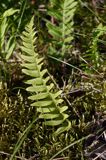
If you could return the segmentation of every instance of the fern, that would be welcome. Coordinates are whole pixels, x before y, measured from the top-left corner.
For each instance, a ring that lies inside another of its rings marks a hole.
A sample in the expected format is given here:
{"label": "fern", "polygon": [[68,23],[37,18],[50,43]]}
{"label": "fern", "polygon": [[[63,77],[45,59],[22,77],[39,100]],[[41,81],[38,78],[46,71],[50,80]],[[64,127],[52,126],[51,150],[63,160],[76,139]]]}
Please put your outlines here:
{"label": "fern", "polygon": [[28,25],[26,27],[22,37],[23,45],[21,48],[22,50],[22,58],[24,61],[24,63],[22,65],[23,69],[22,70],[25,74],[31,77],[30,79],[25,82],[30,86],[26,89],[26,90],[31,93],[33,93],[33,95],[29,96],[29,100],[30,98],[33,102],[31,105],[36,107],[38,112],[40,113],[39,116],[39,118],[45,119],[44,120],[45,125],[54,126],[58,126],[59,124],[59,127],[55,133],[56,134],[58,134],[69,129],[70,129],[70,125],[71,125],[68,119],[67,120],[68,116],[65,112],[66,111],[68,107],[63,105],[62,107],[62,105],[63,99],[60,98],[61,92],[62,91],[59,91],[55,93],[53,92],[54,84],[52,83],[50,83],[50,78],[47,74],[47,69],[43,69],[42,67],[43,63],[43,58],[40,58],[38,54],[38,53],[35,52],[35,46],[34,44],[36,40],[35,34],[36,34],[33,27],[33,18]]}
{"label": "fern", "polygon": [[96,68],[100,67],[100,54],[98,48],[98,43],[100,40],[99,41],[100,36],[104,35],[104,34],[106,31],[106,26],[104,26],[100,23],[97,27],[97,28],[93,30],[93,36],[90,48],[87,52],[88,53],[84,56],[89,59],[93,66]]}
{"label": "fern", "polygon": [[48,32],[49,32],[52,37],[52,43],[50,43],[50,54],[53,53],[51,54],[62,56],[64,57],[67,52],[70,52],[70,50],[72,47],[71,43],[73,39],[73,35],[72,34],[74,29],[73,27],[74,21],[73,23],[73,18],[76,10],[77,4],[76,0],[51,0],[51,6],[49,10],[48,11],[48,15],[50,15],[52,17],[53,21],[47,21]]}

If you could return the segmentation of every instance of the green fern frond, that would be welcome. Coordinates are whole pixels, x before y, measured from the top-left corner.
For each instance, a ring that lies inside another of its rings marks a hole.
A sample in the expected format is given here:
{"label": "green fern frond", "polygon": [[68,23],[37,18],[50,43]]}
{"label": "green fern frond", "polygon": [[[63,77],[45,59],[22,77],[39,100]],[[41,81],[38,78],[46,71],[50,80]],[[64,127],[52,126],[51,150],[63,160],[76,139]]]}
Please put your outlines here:
{"label": "green fern frond", "polygon": [[[51,0],[51,8],[49,8],[48,13],[48,15],[50,15],[54,21],[55,22],[49,21],[47,21],[47,25],[49,34],[51,35],[53,40],[51,44],[50,45],[50,54],[59,55],[64,57],[65,53],[70,52],[71,47],[72,49],[72,45],[71,43],[73,39],[73,29],[74,31],[73,23],[74,25],[73,18],[76,10],[77,4],[76,0]],[[58,52],[59,50],[59,54]]]}
{"label": "green fern frond", "polygon": [[43,58],[40,58],[37,52],[35,51],[36,49],[35,43],[36,39],[35,35],[36,35],[35,29],[33,27],[33,17],[32,19],[28,25],[26,27],[22,37],[21,37],[23,42],[23,46],[21,47],[22,51],[22,58],[24,61],[22,65],[23,69],[22,70],[25,74],[31,77],[30,79],[25,82],[30,86],[25,89],[33,95],[29,96],[29,100],[30,98],[33,102],[31,105],[36,107],[38,112],[40,113],[39,116],[39,118],[45,119],[44,120],[45,125],[53,126],[57,126],[59,127],[55,134],[58,134],[62,132],[70,129],[71,124],[68,119],[68,115],[64,112],[69,108],[66,106],[62,105],[63,99],[60,98],[61,92],[62,91],[59,91],[55,93],[53,92],[54,84],[52,83],[50,83],[50,78],[47,74],[47,69],[43,69],[42,67],[43,63]]}
{"label": "green fern frond", "polygon": [[89,50],[88,50],[86,55],[85,56],[87,59],[89,56],[89,59],[93,66],[95,66],[95,68],[100,67],[100,55],[98,47],[98,44],[100,36],[104,35],[106,31],[106,26],[104,26],[100,23],[97,27],[97,28],[93,30],[93,35],[91,45]]}

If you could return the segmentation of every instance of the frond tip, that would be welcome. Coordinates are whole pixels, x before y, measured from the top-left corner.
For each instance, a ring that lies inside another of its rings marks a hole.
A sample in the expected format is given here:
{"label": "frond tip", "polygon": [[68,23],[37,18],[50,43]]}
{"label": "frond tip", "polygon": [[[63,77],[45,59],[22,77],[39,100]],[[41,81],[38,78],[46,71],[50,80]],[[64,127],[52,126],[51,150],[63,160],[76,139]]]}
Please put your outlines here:
{"label": "frond tip", "polygon": [[45,125],[54,126],[58,126],[58,128],[56,132],[55,133],[56,135],[61,133],[65,131],[70,129],[71,124],[68,119],[68,114],[65,113],[65,111],[69,108],[66,106],[62,105],[63,101],[64,100],[60,98],[61,92],[62,91],[58,91],[55,93],[53,92],[54,84],[50,82],[50,78],[47,74],[47,69],[43,69],[42,67],[43,63],[43,58],[40,58],[38,54],[35,50],[35,43],[36,37],[35,39],[36,32],[34,31],[33,24],[33,20],[32,18],[30,22],[26,27],[24,33],[23,31],[22,40],[23,44],[21,48],[22,52],[22,56],[24,63],[23,61],[22,68],[23,66],[22,72],[31,77],[30,79],[25,82],[29,85],[26,90],[31,93],[31,96],[29,96],[29,100],[30,98],[33,102],[31,105],[36,107],[38,112],[40,113],[39,116],[39,118],[45,119],[44,120]]}

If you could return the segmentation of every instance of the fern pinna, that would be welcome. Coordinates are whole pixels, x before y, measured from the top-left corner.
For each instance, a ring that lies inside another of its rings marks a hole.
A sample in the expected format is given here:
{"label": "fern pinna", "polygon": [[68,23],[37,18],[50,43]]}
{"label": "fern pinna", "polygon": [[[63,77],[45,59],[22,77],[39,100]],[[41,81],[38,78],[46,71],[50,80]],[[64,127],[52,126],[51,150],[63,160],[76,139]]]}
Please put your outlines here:
{"label": "fern pinna", "polygon": [[64,113],[67,109],[69,107],[62,105],[63,99],[60,98],[61,92],[62,91],[59,91],[55,93],[53,92],[54,84],[52,83],[50,83],[50,78],[47,74],[47,69],[43,69],[42,67],[43,63],[43,58],[40,58],[38,54],[38,53],[35,52],[35,48],[36,48],[34,44],[36,40],[35,34],[36,34],[35,30],[33,27],[33,17],[32,19],[28,25],[26,27],[21,38],[22,38],[23,44],[21,48],[22,52],[22,57],[23,61],[22,68],[23,66],[22,72],[31,77],[30,79],[25,82],[30,86],[26,89],[26,90],[31,93],[32,93],[32,95],[28,97],[34,102],[31,105],[36,107],[38,112],[40,113],[39,116],[39,118],[45,119],[44,120],[45,125],[54,126],[58,126],[59,124],[59,128],[56,130],[55,134],[58,134],[69,129],[71,124],[67,118],[68,118],[68,114]]}
{"label": "fern pinna", "polygon": [[73,39],[73,35],[72,34],[74,29],[73,26],[73,18],[76,10],[77,4],[76,0],[51,0],[51,8],[50,6],[48,10],[48,14],[51,18],[51,21],[47,21],[47,23],[48,31],[52,38],[51,39],[50,45],[49,50],[50,48],[50,54],[52,54],[58,56],[66,57],[66,55],[65,55],[67,52],[70,53],[70,49],[72,48],[72,44],[71,43]]}

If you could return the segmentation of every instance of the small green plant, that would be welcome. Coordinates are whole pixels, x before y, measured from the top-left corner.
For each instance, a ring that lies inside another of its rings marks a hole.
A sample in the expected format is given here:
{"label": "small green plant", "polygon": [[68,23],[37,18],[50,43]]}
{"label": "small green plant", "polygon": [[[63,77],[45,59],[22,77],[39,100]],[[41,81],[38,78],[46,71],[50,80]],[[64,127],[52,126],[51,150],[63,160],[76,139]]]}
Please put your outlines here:
{"label": "small green plant", "polygon": [[[1,15],[0,20],[0,46],[1,58],[3,58],[7,60],[11,57],[12,54],[16,44],[15,43],[15,36],[13,31],[11,31],[15,29],[12,28],[12,23],[9,18],[11,16],[12,16],[17,12],[19,11],[17,10],[16,10],[12,8],[7,10],[2,14],[4,15]],[[9,33],[10,31],[11,35]]]}
{"label": "small green plant", "polygon": [[100,67],[100,54],[98,44],[98,42],[102,42],[100,41],[100,37],[104,35],[106,31],[106,26],[102,26],[104,25],[100,23],[97,27],[98,28],[93,29],[93,35],[91,44],[90,48],[87,52],[85,56],[89,61],[90,59],[90,64],[94,66],[96,68]]}
{"label": "small green plant", "polygon": [[62,92],[60,91],[55,92],[54,89],[54,84],[50,82],[50,78],[47,74],[47,69],[43,69],[43,58],[40,58],[38,54],[35,50],[35,46],[34,44],[36,40],[35,33],[36,35],[36,33],[33,27],[33,17],[32,19],[28,25],[26,27],[22,37],[21,37],[23,42],[23,46],[21,47],[22,51],[22,56],[21,56],[24,62],[22,64],[23,69],[22,70],[25,74],[31,77],[30,79],[25,82],[30,85],[26,90],[32,94],[29,98],[30,99],[34,101],[31,105],[36,107],[38,112],[40,113],[39,118],[43,118],[44,120],[45,125],[54,126],[59,126],[56,132],[55,133],[56,135],[61,133],[62,132],[70,129],[71,125],[70,121],[68,119],[68,114],[65,113],[65,112],[68,108],[67,106],[63,105],[62,106],[63,101],[64,100],[60,98]]}
{"label": "small green plant", "polygon": [[18,11],[18,10],[11,8],[7,10],[1,15],[0,16],[0,82],[4,84],[5,82],[5,87],[8,80],[9,81],[10,74],[8,70],[9,70],[10,65],[8,65],[9,60],[12,55],[13,55],[13,51],[15,50],[16,44],[15,30],[14,29],[13,22],[12,22],[10,17],[14,17],[15,15]]}
{"label": "small green plant", "polygon": [[51,5],[48,10],[48,14],[51,18],[51,21],[47,21],[47,25],[48,31],[51,36],[51,40],[49,50],[49,54],[51,54],[55,56],[63,57],[67,57],[67,54],[69,54],[71,50],[72,46],[73,34],[74,29],[73,25],[74,23],[73,19],[77,6],[77,1],[75,0],[51,0],[50,5],[51,3]]}

